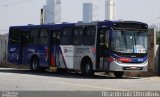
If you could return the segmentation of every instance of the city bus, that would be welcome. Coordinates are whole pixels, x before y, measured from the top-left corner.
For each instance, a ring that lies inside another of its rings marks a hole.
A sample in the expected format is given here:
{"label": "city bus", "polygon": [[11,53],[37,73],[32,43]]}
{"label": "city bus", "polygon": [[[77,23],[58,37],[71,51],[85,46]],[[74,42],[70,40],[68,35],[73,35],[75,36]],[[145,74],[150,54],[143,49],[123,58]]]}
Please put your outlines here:
{"label": "city bus", "polygon": [[10,27],[9,31],[8,52],[8,62],[15,64],[24,64],[29,65],[32,71],[39,71],[47,69],[54,70],[70,70],[84,74],[82,75],[90,76],[97,72],[113,72],[116,77],[122,77],[124,74],[124,72],[142,72],[147,71],[148,67],[147,47],[148,41],[148,25],[144,23],[135,21],[112,21],[104,20],[106,21],[101,21],[86,23],[81,22],[75,23],[50,24],[44,25],[36,25],[18,26],[14,26]]}

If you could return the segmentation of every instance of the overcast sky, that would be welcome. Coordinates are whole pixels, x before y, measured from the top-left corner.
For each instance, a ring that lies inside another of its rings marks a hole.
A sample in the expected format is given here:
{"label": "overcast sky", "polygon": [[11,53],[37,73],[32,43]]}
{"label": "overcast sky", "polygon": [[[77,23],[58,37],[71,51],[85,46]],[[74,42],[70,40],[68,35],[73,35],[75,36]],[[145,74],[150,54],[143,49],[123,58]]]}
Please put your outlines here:
{"label": "overcast sky", "polygon": [[[40,10],[46,2],[46,0],[0,0],[0,33],[6,32],[8,31],[1,31],[4,30],[8,30],[9,25],[10,26],[17,25],[36,24],[39,24],[40,22]],[[144,22],[151,24],[156,24],[160,23],[160,18],[158,20],[158,18],[160,15],[160,0],[117,0],[116,4],[117,8],[116,19],[130,20],[134,20]],[[81,21],[82,19],[82,6],[84,2],[93,2],[95,6],[94,5],[94,10],[96,11],[94,14],[95,19],[98,20],[104,20],[104,0],[62,0],[62,21],[65,22],[74,22]]]}

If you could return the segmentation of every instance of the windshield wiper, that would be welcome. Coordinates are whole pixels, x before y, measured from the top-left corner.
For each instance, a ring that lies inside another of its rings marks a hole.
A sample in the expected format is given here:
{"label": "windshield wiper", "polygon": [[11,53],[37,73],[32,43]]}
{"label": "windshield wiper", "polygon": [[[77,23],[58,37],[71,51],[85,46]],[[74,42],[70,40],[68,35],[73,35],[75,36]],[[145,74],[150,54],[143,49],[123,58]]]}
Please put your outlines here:
{"label": "windshield wiper", "polygon": [[125,35],[125,45],[127,51],[127,40]]}

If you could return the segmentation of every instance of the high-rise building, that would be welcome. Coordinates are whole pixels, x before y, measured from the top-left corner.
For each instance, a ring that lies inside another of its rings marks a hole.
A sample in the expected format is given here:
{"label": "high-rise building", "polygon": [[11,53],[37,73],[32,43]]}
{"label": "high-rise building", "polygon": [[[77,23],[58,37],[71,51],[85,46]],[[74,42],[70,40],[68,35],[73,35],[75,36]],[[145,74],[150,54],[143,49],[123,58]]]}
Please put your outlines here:
{"label": "high-rise building", "polygon": [[54,24],[61,23],[61,0],[47,0],[46,4],[43,8],[44,12],[44,23],[47,24],[56,23]]}
{"label": "high-rise building", "polygon": [[116,0],[105,0],[105,19],[108,20],[114,20],[116,15]]}
{"label": "high-rise building", "polygon": [[93,7],[92,3],[83,3],[83,22],[91,22],[93,17]]}
{"label": "high-rise building", "polygon": [[41,9],[40,20],[40,24],[44,24],[44,8]]}

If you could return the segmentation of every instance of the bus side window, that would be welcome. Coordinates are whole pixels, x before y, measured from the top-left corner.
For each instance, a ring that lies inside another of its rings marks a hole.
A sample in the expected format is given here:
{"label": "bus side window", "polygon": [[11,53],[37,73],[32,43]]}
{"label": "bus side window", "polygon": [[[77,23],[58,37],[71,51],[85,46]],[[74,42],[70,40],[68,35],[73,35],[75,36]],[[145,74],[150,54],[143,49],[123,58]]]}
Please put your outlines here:
{"label": "bus side window", "polygon": [[23,43],[21,43],[23,47],[26,47],[28,44],[28,32],[30,31],[26,30],[28,31],[21,31],[22,35],[21,38],[21,42]]}
{"label": "bus side window", "polygon": [[41,45],[45,44],[48,44],[49,39],[48,36],[48,31],[44,29],[43,28],[40,32],[39,44],[43,44]]}
{"label": "bus side window", "polygon": [[52,33],[52,43],[56,45],[60,45],[61,34],[61,30],[53,30]]}
{"label": "bus side window", "polygon": [[18,30],[19,29],[11,29],[9,35],[10,39],[9,37],[10,40],[9,41],[10,44],[20,44],[21,38],[20,40],[21,34]]}
{"label": "bus side window", "polygon": [[82,45],[83,33],[83,27],[77,27],[79,28],[75,28],[74,31],[73,41],[73,45]]}
{"label": "bus side window", "polygon": [[73,28],[64,28],[63,30],[61,42],[62,45],[72,45],[73,32]]}
{"label": "bus side window", "polygon": [[29,39],[29,43],[32,44],[38,44],[38,42],[39,30],[31,30]]}
{"label": "bus side window", "polygon": [[83,44],[88,46],[96,44],[95,43],[95,39],[96,27],[94,26],[88,26],[90,27],[86,27],[84,31],[84,37]]}

